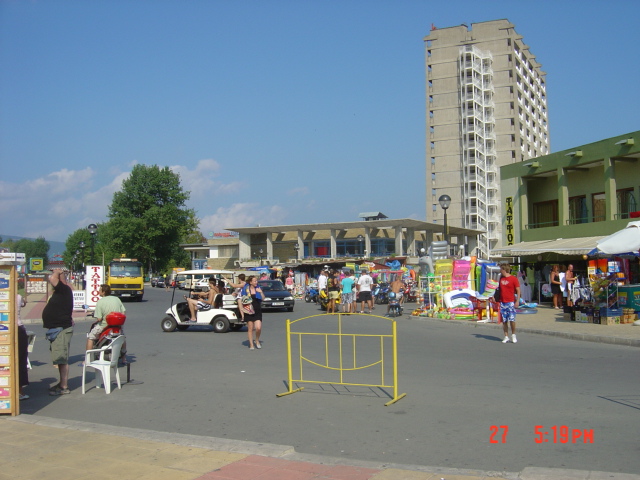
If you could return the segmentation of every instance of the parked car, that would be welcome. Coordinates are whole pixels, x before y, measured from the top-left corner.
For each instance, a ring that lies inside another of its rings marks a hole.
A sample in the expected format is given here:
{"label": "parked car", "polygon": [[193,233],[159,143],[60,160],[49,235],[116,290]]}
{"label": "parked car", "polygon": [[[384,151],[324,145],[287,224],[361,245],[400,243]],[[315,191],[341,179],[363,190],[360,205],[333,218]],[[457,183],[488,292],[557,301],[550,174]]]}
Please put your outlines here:
{"label": "parked car", "polygon": [[288,312],[293,312],[295,301],[291,293],[286,289],[281,281],[277,280],[263,280],[258,282],[258,283],[265,295],[262,304],[262,309],[279,309],[286,308]]}
{"label": "parked car", "polygon": [[150,283],[151,287],[156,287],[157,285],[157,283],[158,277],[153,277],[150,279]]}
{"label": "parked car", "polygon": [[156,287],[165,287],[165,279],[162,277],[157,277],[156,282]]}

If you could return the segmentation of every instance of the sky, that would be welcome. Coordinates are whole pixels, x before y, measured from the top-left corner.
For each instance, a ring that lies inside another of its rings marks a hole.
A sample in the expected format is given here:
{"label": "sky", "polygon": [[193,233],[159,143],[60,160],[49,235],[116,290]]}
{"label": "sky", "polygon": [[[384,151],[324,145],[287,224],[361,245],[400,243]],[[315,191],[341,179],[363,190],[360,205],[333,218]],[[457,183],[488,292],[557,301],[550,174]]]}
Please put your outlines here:
{"label": "sky", "polygon": [[74,230],[107,220],[108,206],[135,164],[167,166],[180,175],[182,187],[191,194],[188,206],[196,210],[205,237],[230,227],[356,221],[360,212],[381,211],[390,218],[425,219],[425,38],[433,25],[440,28],[506,18],[511,21],[546,73],[551,152],[640,129],[640,70],[637,21],[640,5],[636,0],[584,1],[470,1],[440,2],[425,0],[0,0],[0,234],[64,241]]}

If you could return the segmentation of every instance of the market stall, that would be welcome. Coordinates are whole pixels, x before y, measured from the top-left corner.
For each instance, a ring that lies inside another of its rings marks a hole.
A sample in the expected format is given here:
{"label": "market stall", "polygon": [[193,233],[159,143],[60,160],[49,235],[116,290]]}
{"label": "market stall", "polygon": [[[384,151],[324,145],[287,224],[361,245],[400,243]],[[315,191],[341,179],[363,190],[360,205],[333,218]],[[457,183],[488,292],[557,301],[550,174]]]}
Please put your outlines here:
{"label": "market stall", "polygon": [[600,317],[609,317],[604,322],[609,323],[609,318],[615,323],[631,323],[637,319],[637,314],[640,310],[640,266],[638,262],[640,255],[640,221],[631,221],[625,228],[597,242],[596,248],[590,252],[589,256],[594,258],[589,261],[589,280],[593,289],[594,301],[599,309]]}

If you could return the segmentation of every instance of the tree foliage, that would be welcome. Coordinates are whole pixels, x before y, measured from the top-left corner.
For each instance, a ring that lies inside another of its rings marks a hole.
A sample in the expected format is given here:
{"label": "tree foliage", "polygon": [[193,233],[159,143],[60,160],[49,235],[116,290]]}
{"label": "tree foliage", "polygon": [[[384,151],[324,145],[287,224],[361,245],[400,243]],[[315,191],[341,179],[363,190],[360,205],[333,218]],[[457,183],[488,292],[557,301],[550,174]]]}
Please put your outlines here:
{"label": "tree foliage", "polygon": [[[94,239],[86,228],[78,229],[69,235],[65,243],[65,249],[63,256],[66,265],[70,265],[76,270],[81,270],[82,264],[87,265],[99,265],[103,264],[103,258],[106,264],[113,257],[113,253],[109,247],[108,243],[102,240],[107,234],[106,229],[108,228],[106,224],[98,224],[97,232]],[[84,241],[84,248],[80,245]],[[92,246],[92,241],[95,242]],[[93,257],[91,256],[93,250]]]}
{"label": "tree foliage", "polygon": [[16,240],[11,239],[1,242],[1,246],[9,249],[9,251],[16,253],[24,253],[27,261],[31,258],[42,258],[46,261],[48,258],[48,254],[50,247],[50,245],[42,235],[36,239],[30,239],[24,238]]}
{"label": "tree foliage", "polygon": [[179,175],[173,172],[167,167],[161,168],[157,166],[136,165],[129,176],[123,183],[121,191],[115,193],[109,209],[109,221],[102,229],[101,239],[117,257],[121,256],[137,258],[152,270],[161,271],[168,265],[169,261],[180,252],[179,244],[183,238],[197,230],[198,221],[193,210],[186,207],[186,202],[189,198],[189,192],[182,190]]}

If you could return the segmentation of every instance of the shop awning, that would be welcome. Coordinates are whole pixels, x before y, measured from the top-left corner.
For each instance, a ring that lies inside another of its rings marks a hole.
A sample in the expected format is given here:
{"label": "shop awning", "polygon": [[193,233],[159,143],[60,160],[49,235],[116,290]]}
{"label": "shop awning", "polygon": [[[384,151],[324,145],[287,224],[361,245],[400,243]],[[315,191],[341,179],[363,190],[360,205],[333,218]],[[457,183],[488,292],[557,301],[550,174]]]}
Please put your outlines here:
{"label": "shop awning", "polygon": [[536,255],[546,253],[555,253],[563,255],[580,255],[587,254],[593,250],[596,246],[598,241],[605,237],[603,236],[593,236],[591,237],[569,238],[564,238],[549,240],[522,242],[493,249],[492,256],[519,256]]}

